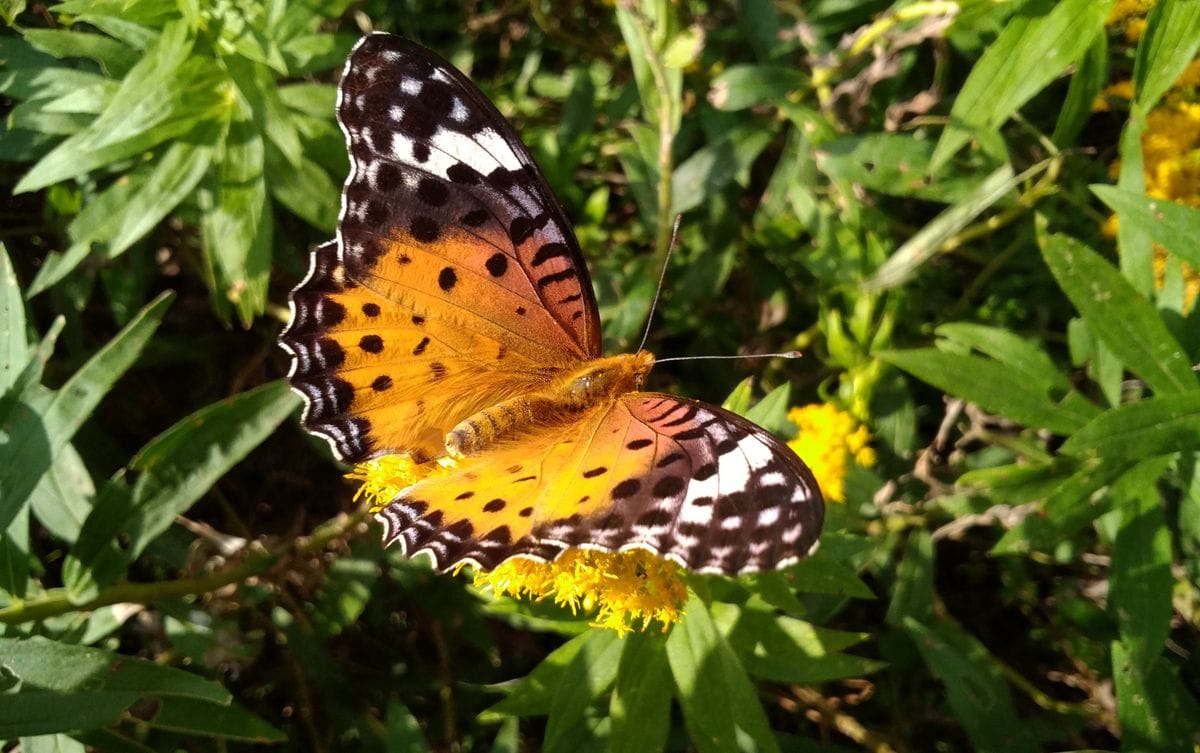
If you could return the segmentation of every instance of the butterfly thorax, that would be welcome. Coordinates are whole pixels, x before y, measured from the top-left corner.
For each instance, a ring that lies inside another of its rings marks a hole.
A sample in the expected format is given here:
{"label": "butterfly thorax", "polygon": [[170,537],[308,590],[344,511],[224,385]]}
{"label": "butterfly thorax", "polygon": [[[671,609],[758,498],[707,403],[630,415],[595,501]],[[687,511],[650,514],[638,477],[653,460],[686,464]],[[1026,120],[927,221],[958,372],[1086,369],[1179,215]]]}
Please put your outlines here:
{"label": "butterfly thorax", "polygon": [[651,353],[643,350],[636,354],[625,354],[592,360],[573,372],[569,372],[555,380],[549,391],[560,394],[564,408],[576,410],[586,409],[607,399],[640,389],[645,377],[653,365],[655,359]]}
{"label": "butterfly thorax", "polygon": [[577,369],[565,371],[543,388],[510,398],[477,413],[461,422],[445,436],[446,453],[453,457],[475,454],[505,438],[516,436],[531,426],[542,426],[562,420],[570,420],[578,413],[613,400],[626,393],[639,390],[655,359],[651,353],[643,350],[635,354],[624,354],[585,362]]}

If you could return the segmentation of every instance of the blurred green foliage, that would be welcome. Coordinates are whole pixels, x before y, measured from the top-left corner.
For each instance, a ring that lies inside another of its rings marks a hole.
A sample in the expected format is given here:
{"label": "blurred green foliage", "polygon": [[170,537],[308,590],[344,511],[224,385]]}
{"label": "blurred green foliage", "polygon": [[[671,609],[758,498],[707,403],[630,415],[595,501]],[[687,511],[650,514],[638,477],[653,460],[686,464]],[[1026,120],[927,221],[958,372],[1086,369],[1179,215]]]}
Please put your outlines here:
{"label": "blurred green foliage", "polygon": [[[1200,264],[1200,209],[1146,195],[1141,147],[1150,114],[1170,93],[1200,47],[1200,11],[1193,2],[1158,0],[1137,43],[1105,27],[1113,2],[820,2],[439,4],[293,0],[71,0],[51,6],[2,3],[0,160],[5,188],[0,272],[0,739],[23,751],[231,750],[268,742],[294,750],[985,750],[1193,750],[1196,745],[1200,563],[1200,309],[1188,298]],[[661,356],[805,349],[803,362],[695,362],[655,372],[676,391],[726,403],[786,436],[788,403],[831,401],[871,426],[879,464],[847,471],[845,505],[831,505],[819,554],[787,571],[735,579],[695,578],[685,620],[670,631],[619,637],[551,606],[492,599],[380,547],[322,444],[300,432],[275,338],[310,248],[333,233],[346,152],[332,114],[337,73],[354,39],[373,26],[427,43],[469,73],[517,126],[572,216],[593,269],[609,349],[633,347],[643,327],[676,212],[685,216],[650,347]],[[1106,85],[1132,78],[1134,95],[1125,108],[1094,108]],[[1120,218],[1115,242],[1100,231],[1110,213]],[[761,373],[763,401],[744,378]]]}

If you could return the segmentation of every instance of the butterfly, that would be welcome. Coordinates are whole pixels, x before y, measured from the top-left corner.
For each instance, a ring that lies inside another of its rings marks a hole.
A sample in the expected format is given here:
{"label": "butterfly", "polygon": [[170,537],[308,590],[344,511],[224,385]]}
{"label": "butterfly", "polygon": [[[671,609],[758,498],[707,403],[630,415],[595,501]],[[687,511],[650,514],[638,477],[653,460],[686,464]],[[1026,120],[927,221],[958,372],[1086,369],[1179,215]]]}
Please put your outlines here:
{"label": "butterfly", "polygon": [[351,158],[335,240],[315,248],[308,274],[290,295],[291,318],[279,341],[292,357],[289,383],[304,399],[303,425],[348,463],[403,452],[420,461],[453,456],[453,469],[418,481],[377,512],[386,544],[397,544],[410,556],[424,551],[444,571],[466,562],[487,570],[514,556],[549,561],[568,548],[644,549],[693,571],[730,574],[785,567],[815,549],[824,511],[820,490],[806,465],[774,435],[730,412],[706,403],[640,389],[655,359],[646,351],[603,358],[597,305],[581,250],[563,210],[521,140],[491,102],[468,78],[433,52],[398,36],[378,32],[362,38],[348,58],[338,92],[337,115]]}

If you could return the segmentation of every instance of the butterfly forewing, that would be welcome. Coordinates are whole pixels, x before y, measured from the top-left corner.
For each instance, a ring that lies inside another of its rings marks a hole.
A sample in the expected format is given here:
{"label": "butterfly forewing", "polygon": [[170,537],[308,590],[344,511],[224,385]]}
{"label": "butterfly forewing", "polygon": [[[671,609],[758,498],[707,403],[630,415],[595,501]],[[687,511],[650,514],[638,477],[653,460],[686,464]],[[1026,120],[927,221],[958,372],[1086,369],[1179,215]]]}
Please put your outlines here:
{"label": "butterfly forewing", "polygon": [[390,34],[366,36],[350,55],[339,91],[338,118],[346,134],[351,161],[335,243],[316,250],[309,274],[292,294],[293,318],[280,340],[293,356],[291,384],[306,399],[305,427],[327,439],[339,457],[352,463],[378,454],[408,452],[424,458],[440,453],[445,433],[462,420],[499,400],[541,386],[556,372],[599,354],[599,325],[591,285],[570,226],[524,147],[500,114],[469,81],[430,51]]}
{"label": "butterfly forewing", "polygon": [[570,224],[525,147],[499,112],[468,79],[434,53],[394,35],[374,34],[365,37],[350,55],[339,91],[338,118],[347,137],[352,169],[344,191],[339,233],[348,270],[367,284],[379,284],[398,298],[417,288],[448,304],[443,310],[435,304],[431,315],[449,317],[464,325],[484,324],[507,329],[557,355],[586,358],[599,356],[599,320],[589,277]]}
{"label": "butterfly forewing", "polygon": [[787,566],[811,551],[821,527],[824,510],[818,488],[807,468],[779,440],[740,417],[710,405],[655,393],[632,393],[568,426],[543,428],[471,461],[460,470],[420,482],[379,513],[388,540],[398,540],[409,553],[428,551],[443,569],[465,559],[489,568],[516,554],[550,559],[565,548],[647,549],[695,571],[732,574]]}

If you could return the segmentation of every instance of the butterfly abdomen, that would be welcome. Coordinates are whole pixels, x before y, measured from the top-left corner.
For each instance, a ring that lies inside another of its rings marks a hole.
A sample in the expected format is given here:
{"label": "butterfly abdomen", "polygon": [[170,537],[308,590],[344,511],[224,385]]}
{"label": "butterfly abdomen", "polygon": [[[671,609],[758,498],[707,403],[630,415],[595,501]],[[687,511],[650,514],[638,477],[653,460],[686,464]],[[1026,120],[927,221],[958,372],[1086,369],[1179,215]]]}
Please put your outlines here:
{"label": "butterfly abdomen", "polygon": [[654,356],[645,351],[593,360],[561,376],[545,388],[510,398],[480,411],[456,425],[445,437],[446,451],[452,458],[476,454],[504,438],[516,435],[524,428],[569,420],[579,413],[641,387],[641,383],[654,361]]}

